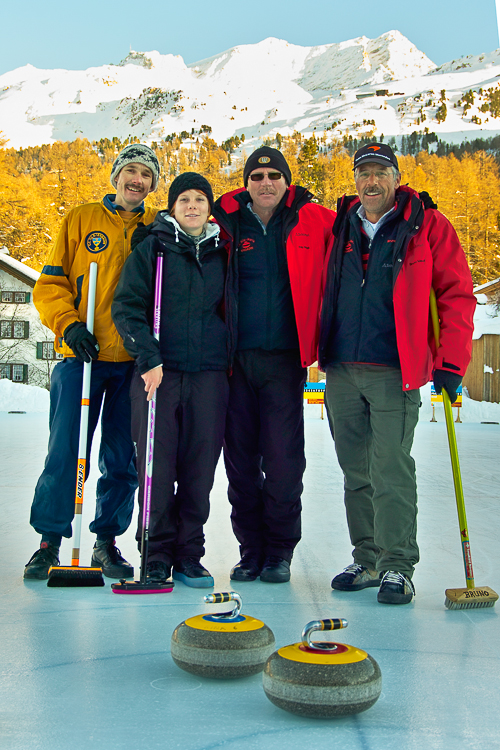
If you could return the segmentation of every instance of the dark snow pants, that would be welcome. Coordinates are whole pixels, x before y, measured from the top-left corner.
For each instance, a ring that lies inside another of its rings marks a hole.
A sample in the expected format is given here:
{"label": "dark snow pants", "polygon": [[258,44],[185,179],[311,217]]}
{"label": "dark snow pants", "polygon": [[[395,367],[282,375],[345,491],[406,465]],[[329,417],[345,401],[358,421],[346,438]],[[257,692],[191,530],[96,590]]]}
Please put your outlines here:
{"label": "dark snow pants", "polygon": [[301,536],[301,494],[303,489],[302,478],[305,467],[303,402],[303,391],[307,370],[301,366],[298,353],[290,351],[266,351],[257,349],[237,352],[230,380],[230,393],[224,445],[224,457],[229,484],[228,495],[232,508],[231,519],[234,533],[240,544],[241,554],[250,553],[257,556],[276,555],[290,561],[295,547]]}
{"label": "dark snow pants", "polygon": [[[137,480],[134,448],[130,432],[130,382],[134,366],[133,362],[112,362],[94,361],[92,365],[87,450],[86,476],[90,468],[89,458],[92,440],[102,407],[101,424],[101,436],[98,465],[101,475],[97,481],[95,518],[90,525],[90,531],[104,537],[117,537],[126,531],[131,521]],[[83,365],[74,358],[66,358],[54,368],[51,380],[49,423],[50,431],[48,451],[44,469],[37,483],[31,510],[30,523],[38,533],[50,535],[55,541],[62,536],[69,538],[72,533],[71,525],[74,515],[83,371]],[[91,502],[91,498],[84,497],[84,504]]]}
{"label": "dark snow pants", "polygon": [[[205,553],[203,527],[209,517],[209,498],[222,445],[228,398],[228,380],[226,371],[177,372],[164,368],[162,381],[157,391],[150,521],[148,559],[162,561],[169,565],[182,558],[189,557],[201,558]],[[132,414],[132,436],[136,444],[139,481],[139,516],[137,542],[141,540],[148,417],[148,406],[142,376],[135,370],[131,390]]]}

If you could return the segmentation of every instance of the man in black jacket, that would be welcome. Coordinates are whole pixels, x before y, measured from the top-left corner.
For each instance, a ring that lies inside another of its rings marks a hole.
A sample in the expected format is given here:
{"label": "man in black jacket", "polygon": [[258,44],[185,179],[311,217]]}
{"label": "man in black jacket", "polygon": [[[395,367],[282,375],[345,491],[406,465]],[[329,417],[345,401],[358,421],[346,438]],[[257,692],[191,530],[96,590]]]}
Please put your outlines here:
{"label": "man in black jacket", "polygon": [[229,482],[228,496],[232,506],[232,526],[240,545],[241,561],[231,570],[231,579],[238,581],[260,580],[275,583],[289,581],[293,551],[301,536],[301,509],[302,477],[305,467],[303,409],[303,389],[308,365],[316,360],[322,266],[331,237],[334,213],[311,202],[312,196],[305,188],[291,185],[291,170],[280,150],[262,146],[250,155],[244,167],[244,188],[224,195],[215,204],[213,214],[231,245],[231,259],[236,275],[234,294],[238,299],[237,349],[230,381],[230,394],[224,446],[225,464]]}

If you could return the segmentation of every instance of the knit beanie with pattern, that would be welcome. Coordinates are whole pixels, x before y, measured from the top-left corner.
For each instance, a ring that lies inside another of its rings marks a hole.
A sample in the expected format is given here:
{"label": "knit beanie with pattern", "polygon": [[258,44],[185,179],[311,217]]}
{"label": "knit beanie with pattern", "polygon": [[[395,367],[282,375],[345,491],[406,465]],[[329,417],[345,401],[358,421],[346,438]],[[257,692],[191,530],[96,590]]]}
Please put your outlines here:
{"label": "knit beanie with pattern", "polygon": [[160,174],[160,166],[157,158],[152,149],[143,144],[128,144],[117,156],[113,164],[110,179],[111,183],[116,190],[117,188],[117,179],[120,171],[127,165],[131,163],[138,163],[144,165],[150,169],[153,175],[152,186],[152,191],[156,191]]}

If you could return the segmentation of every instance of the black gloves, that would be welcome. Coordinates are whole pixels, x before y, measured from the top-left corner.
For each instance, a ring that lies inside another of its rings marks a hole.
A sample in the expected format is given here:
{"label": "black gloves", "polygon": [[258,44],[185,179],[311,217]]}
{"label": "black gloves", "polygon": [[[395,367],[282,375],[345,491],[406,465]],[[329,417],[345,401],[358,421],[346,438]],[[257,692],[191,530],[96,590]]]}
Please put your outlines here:
{"label": "black gloves", "polygon": [[74,322],[66,327],[63,334],[65,343],[72,349],[76,359],[80,362],[85,362],[89,363],[93,359],[98,359],[99,344],[95,336],[89,332],[84,322]]}
{"label": "black gloves", "polygon": [[441,394],[444,387],[450,399],[452,405],[457,399],[457,390],[462,382],[462,377],[458,375],[448,371],[440,369],[435,369],[433,375],[434,388],[435,388],[436,394]]}
{"label": "black gloves", "polygon": [[438,207],[437,205],[426,191],[419,192],[419,197],[423,205],[425,210],[430,209],[437,209]]}
{"label": "black gloves", "polygon": [[139,222],[132,236],[131,241],[131,250],[134,251],[138,244],[148,237],[152,224],[148,225],[144,225],[143,223]]}

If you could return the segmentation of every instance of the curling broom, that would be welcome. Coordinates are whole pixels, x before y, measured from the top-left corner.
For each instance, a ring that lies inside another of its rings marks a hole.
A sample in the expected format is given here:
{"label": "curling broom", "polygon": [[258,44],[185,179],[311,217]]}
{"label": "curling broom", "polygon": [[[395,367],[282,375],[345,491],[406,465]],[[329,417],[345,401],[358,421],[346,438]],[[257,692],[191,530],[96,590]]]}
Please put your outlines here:
{"label": "curling broom", "polygon": [[[86,466],[87,440],[91,373],[92,361],[83,363],[83,375],[81,405],[79,441],[76,482],[75,501],[75,512],[73,530],[73,545],[71,566],[53,566],[49,567],[47,586],[56,587],[105,586],[101,567],[79,567],[82,513]],[[89,272],[89,286],[87,312],[87,329],[93,334],[97,273],[97,262],[91,262]]]}
{"label": "curling broom", "polygon": [[[139,581],[129,581],[122,579],[117,583],[110,585],[114,594],[139,594],[170,593],[174,587],[174,581],[150,581],[147,577],[147,570],[150,514],[154,450],[155,421],[156,413],[156,389],[149,402],[148,412],[143,503],[141,542],[141,565]],[[160,329],[162,281],[163,273],[163,251],[159,249],[157,255],[154,303],[153,334],[155,339],[159,341]]]}
{"label": "curling broom", "polygon": [[[492,607],[499,598],[498,594],[488,586],[475,587],[464,499],[459,462],[457,445],[450,399],[444,387],[442,392],[449,446],[458,515],[466,580],[466,588],[446,589],[445,594],[445,606],[449,609],[462,609]],[[436,350],[439,346],[440,334],[439,322],[435,292],[431,288],[430,299],[430,307]]]}

